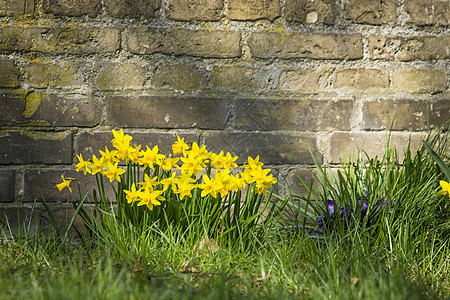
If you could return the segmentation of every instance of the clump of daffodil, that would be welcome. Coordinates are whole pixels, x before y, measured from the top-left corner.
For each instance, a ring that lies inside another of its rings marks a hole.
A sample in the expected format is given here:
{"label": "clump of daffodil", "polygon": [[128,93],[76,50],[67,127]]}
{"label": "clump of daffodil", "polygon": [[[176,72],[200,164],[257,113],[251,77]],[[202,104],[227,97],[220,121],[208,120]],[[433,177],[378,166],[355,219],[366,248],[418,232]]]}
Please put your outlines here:
{"label": "clump of daffodil", "polygon": [[[259,161],[259,157],[254,158],[248,157],[248,161],[241,172],[235,172],[237,156],[233,156],[229,153],[221,152],[217,154],[209,152],[205,146],[200,146],[194,142],[189,144],[177,135],[177,140],[172,146],[173,153],[167,156],[161,153],[157,145],[152,147],[146,146],[144,151],[141,145],[133,146],[131,135],[125,135],[122,129],[118,131],[112,130],[114,138],[111,142],[115,149],[110,151],[106,146],[105,151],[99,150],[100,156],[93,155],[89,160],[84,160],[81,154],[77,155],[79,161],[76,165],[76,172],[83,171],[84,175],[88,174],[107,177],[111,183],[116,181],[122,184],[123,197],[129,205],[146,206],[151,210],[156,206],[161,206],[161,202],[176,196],[178,201],[193,197],[194,190],[199,189],[201,197],[224,198],[231,192],[240,190],[252,184],[257,194],[265,194],[277,180],[270,174],[270,169],[263,169],[263,163]],[[127,171],[120,166],[124,165],[128,167],[134,166],[144,170],[143,175],[135,182],[124,185],[127,178]],[[63,182],[57,185],[58,189],[69,188],[70,181],[66,181],[63,177]]]}

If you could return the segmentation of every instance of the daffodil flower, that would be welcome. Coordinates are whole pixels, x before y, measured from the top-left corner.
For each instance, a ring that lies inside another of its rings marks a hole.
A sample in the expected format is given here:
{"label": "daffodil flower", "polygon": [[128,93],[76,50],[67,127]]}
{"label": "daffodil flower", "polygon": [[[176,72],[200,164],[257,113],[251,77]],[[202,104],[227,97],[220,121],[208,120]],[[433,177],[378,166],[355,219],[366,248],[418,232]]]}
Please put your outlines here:
{"label": "daffodil flower", "polygon": [[108,169],[109,170],[105,171],[105,175],[110,179],[110,182],[116,180],[119,182],[121,181],[120,176],[121,175],[126,171],[118,167],[118,163],[117,161],[114,165],[111,163],[108,164]]}
{"label": "daffodil flower", "polygon": [[126,198],[128,203],[132,203],[138,200],[139,194],[141,192],[140,188],[139,190],[136,190],[136,187],[134,183],[131,187],[131,190],[124,190],[125,195],[126,193]]}
{"label": "daffodil flower", "polygon": [[71,193],[72,191],[72,190],[69,185],[70,185],[70,184],[73,179],[69,180],[66,180],[63,175],[61,175],[63,182],[56,185],[59,191],[61,191],[65,188],[67,187],[68,188]]}
{"label": "daffodil flower", "polygon": [[79,163],[75,166],[77,167],[76,170],[78,173],[81,169],[83,172],[85,176],[87,173],[91,173],[91,170],[89,168],[91,165],[92,164],[88,161],[84,161],[84,160],[81,154],[80,153],[77,157],[79,161]]}
{"label": "daffodil flower", "polygon": [[172,146],[173,153],[175,156],[179,154],[184,154],[185,151],[189,149],[189,146],[184,142],[184,138],[180,138],[177,134],[177,142],[175,142]]}

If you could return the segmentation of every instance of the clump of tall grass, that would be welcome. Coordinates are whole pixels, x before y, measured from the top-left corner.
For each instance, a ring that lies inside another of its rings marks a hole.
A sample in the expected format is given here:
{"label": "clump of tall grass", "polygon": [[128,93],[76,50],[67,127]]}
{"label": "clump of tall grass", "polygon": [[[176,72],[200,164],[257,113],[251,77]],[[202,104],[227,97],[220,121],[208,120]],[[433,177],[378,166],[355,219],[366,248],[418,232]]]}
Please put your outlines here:
{"label": "clump of tall grass", "polygon": [[[448,198],[439,193],[439,182],[446,177],[428,153],[425,144],[414,152],[409,144],[400,163],[396,150],[387,142],[383,155],[379,157],[370,157],[363,150],[359,150],[352,156],[341,162],[338,171],[332,170],[330,166],[323,166],[316,162],[315,176],[318,183],[318,188],[302,180],[302,185],[308,190],[306,195],[291,195],[290,207],[296,209],[296,217],[290,226],[290,236],[296,233],[307,235],[321,243],[336,239],[362,251],[374,252],[389,265],[393,266],[395,261],[403,261],[411,267],[410,271],[416,275],[432,271],[436,274],[448,274],[450,268],[448,259],[450,231],[450,202]],[[448,152],[450,144],[448,138],[450,126],[446,125],[425,137],[426,142],[448,165]]]}

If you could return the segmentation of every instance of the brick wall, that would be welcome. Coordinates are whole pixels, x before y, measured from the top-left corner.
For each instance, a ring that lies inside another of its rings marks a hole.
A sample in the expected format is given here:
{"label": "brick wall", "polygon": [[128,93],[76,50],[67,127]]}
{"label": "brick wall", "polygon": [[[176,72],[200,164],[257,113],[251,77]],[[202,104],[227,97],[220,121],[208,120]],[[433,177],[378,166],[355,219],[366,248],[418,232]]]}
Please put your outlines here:
{"label": "brick wall", "polygon": [[[178,134],[208,146],[213,151],[229,151],[240,157],[241,164],[247,155],[260,155],[261,160],[272,167],[280,182],[295,182],[294,170],[307,177],[312,163],[309,148],[314,150],[319,161],[338,162],[345,151],[348,155],[359,145],[372,154],[379,154],[386,137],[386,129],[392,125],[394,145],[405,146],[410,135],[416,146],[427,126],[427,115],[431,126],[435,128],[450,118],[450,95],[448,88],[450,69],[450,1],[444,0],[127,0],[0,0],[0,208],[10,212],[16,198],[25,210],[37,196],[43,195],[50,203],[65,203],[76,196],[67,192],[59,193],[55,187],[61,175],[80,177],[74,170],[77,152],[89,156],[111,141],[111,128],[125,128],[139,143],[156,144],[165,152]],[[93,178],[80,176],[89,188]]]}

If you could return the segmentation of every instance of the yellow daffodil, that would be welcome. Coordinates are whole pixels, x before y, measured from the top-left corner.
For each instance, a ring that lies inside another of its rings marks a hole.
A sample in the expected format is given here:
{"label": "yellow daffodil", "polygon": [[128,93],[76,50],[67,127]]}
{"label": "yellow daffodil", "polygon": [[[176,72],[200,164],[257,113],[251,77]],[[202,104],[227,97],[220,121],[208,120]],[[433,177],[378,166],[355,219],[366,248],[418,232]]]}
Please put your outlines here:
{"label": "yellow daffodil", "polygon": [[89,168],[91,165],[92,164],[88,161],[84,161],[81,153],[77,157],[79,161],[79,162],[76,166],[76,170],[78,173],[81,169],[83,172],[85,176],[87,173],[91,173],[91,170]]}
{"label": "yellow daffodil", "polygon": [[156,176],[152,178],[150,178],[146,173],[144,176],[144,181],[137,184],[141,185],[141,188],[146,188],[150,190],[151,190],[155,189],[153,188],[157,183],[157,181],[158,177]]}
{"label": "yellow daffodil", "polygon": [[121,148],[123,144],[127,144],[128,145],[132,139],[133,138],[129,135],[125,135],[122,128],[118,132],[114,130],[112,130],[113,136],[114,134],[114,139],[111,141],[114,147],[118,149],[119,148]]}
{"label": "yellow daffodil", "polygon": [[448,194],[450,198],[450,182],[447,182],[442,180],[440,181],[440,185],[442,189],[442,190],[437,193],[441,194],[445,195]]}
{"label": "yellow daffodil", "polygon": [[102,156],[99,160],[94,154],[92,158],[93,161],[91,165],[92,167],[92,175],[94,175],[97,173],[104,174],[103,167],[104,162],[104,158]]}
{"label": "yellow daffodil", "polygon": [[258,169],[258,168],[262,167],[263,163],[259,161],[259,156],[258,156],[254,159],[248,156],[248,164],[243,166],[245,167],[244,168],[254,169]]}
{"label": "yellow daffodil", "polygon": [[134,183],[131,187],[131,190],[124,190],[125,194],[126,194],[126,198],[128,203],[132,203],[138,200],[139,194],[141,192],[140,188],[139,190],[136,190],[136,187]]}
{"label": "yellow daffodil", "polygon": [[152,210],[154,205],[161,205],[160,201],[164,201],[166,199],[160,195],[164,192],[163,191],[155,190],[150,190],[146,187],[144,190],[139,193],[139,197],[140,201],[138,204],[138,206],[146,205],[150,210]]}
{"label": "yellow daffodil", "polygon": [[189,155],[186,157],[181,157],[181,160],[184,164],[180,167],[183,173],[187,173],[187,174],[196,176],[198,172],[202,172],[205,165],[204,164],[202,158]]}
{"label": "yellow daffodil", "polygon": [[113,163],[117,161],[116,154],[117,154],[117,150],[109,151],[107,147],[105,145],[105,150],[104,152],[100,150],[99,151],[102,156],[103,160],[103,167],[107,167],[107,166],[109,162]]}
{"label": "yellow daffodil", "polygon": [[162,169],[167,170],[165,171],[169,171],[176,166],[174,165],[179,161],[179,157],[173,158],[168,157],[163,160],[162,161],[162,166],[161,164]]}
{"label": "yellow daffodil", "polygon": [[227,153],[223,158],[224,164],[224,168],[227,169],[231,169],[237,167],[237,165],[235,161],[237,160],[238,156],[231,157],[233,156],[228,152]]}
{"label": "yellow daffodil", "polygon": [[189,147],[184,141],[184,138],[180,138],[177,134],[177,142],[175,142],[172,146],[173,155],[175,156],[179,154],[184,154],[187,149],[188,151]]}
{"label": "yellow daffodil", "polygon": [[110,179],[110,182],[116,180],[119,182],[121,181],[120,176],[121,175],[126,171],[118,167],[118,163],[117,161],[114,165],[111,163],[108,164],[108,170],[105,171],[105,175]]}
{"label": "yellow daffodil", "polygon": [[199,147],[197,143],[195,141],[192,145],[192,147],[189,151],[185,151],[190,153],[188,155],[193,157],[196,158],[200,158],[203,160],[207,159],[209,157],[209,153],[206,149],[206,146]]}
{"label": "yellow daffodil", "polygon": [[61,191],[65,188],[67,187],[68,188],[71,193],[72,191],[72,190],[69,185],[70,185],[70,184],[73,179],[67,180],[65,179],[63,175],[61,175],[63,182],[56,185],[59,191]]}
{"label": "yellow daffodil", "polygon": [[204,173],[203,178],[203,182],[205,183],[198,184],[198,186],[201,190],[202,188],[201,197],[204,197],[208,195],[209,193],[212,197],[216,198],[217,193],[216,192],[216,185],[214,181],[210,179],[208,175]]}
{"label": "yellow daffodil", "polygon": [[180,195],[180,199],[182,199],[186,196],[192,197],[191,191],[195,188],[195,184],[194,186],[195,180],[191,178],[189,174],[183,174],[177,182],[178,189],[174,192]]}
{"label": "yellow daffodil", "polygon": [[143,165],[144,169],[148,167],[150,167],[153,171],[154,169],[154,164],[161,165],[163,160],[165,157],[164,155],[160,153],[158,146],[157,145],[152,148],[151,150],[148,146],[146,146],[147,148],[145,152],[141,152],[140,156],[142,156],[139,160],[139,164]]}
{"label": "yellow daffodil", "polygon": [[170,186],[174,192],[176,189],[176,183],[177,181],[176,174],[177,173],[173,172],[170,177],[164,179],[159,182],[162,184],[163,184],[163,191],[166,191]]}

